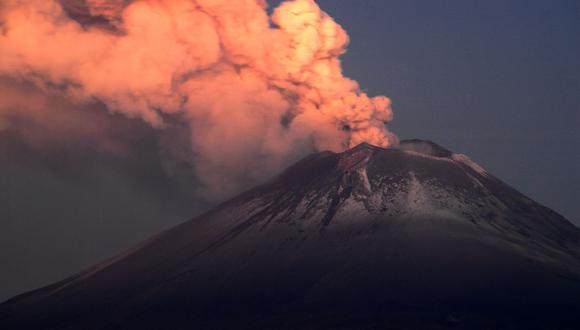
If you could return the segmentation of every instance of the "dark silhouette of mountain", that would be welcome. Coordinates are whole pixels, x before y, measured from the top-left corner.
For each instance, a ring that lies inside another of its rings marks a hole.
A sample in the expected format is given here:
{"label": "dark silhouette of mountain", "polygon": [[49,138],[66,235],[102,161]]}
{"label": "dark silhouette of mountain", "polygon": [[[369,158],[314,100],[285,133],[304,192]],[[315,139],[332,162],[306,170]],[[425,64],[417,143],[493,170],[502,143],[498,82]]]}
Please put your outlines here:
{"label": "dark silhouette of mountain", "polygon": [[363,144],[343,153],[321,152],[299,161],[270,183],[254,188],[202,215],[155,237],[129,252],[56,284],[16,297],[0,305],[0,329],[316,329],[320,328],[371,329],[580,329],[580,230],[555,212],[536,203],[493,176],[464,155],[456,154],[430,141],[410,140],[395,149],[384,149]]}

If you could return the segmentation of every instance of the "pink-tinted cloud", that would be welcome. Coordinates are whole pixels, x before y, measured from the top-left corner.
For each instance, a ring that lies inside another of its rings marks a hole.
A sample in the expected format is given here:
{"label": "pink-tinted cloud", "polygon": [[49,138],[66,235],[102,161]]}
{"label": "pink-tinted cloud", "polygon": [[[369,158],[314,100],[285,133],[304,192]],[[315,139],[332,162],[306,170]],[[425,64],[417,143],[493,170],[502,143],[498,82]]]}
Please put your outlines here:
{"label": "pink-tinted cloud", "polygon": [[[275,173],[288,162],[310,150],[340,150],[364,142],[386,147],[396,143],[396,138],[383,125],[392,119],[390,100],[384,96],[370,97],[360,91],[357,83],[342,74],[340,59],[348,43],[347,33],[312,0],[285,1],[268,16],[265,2],[257,0],[157,0],[129,1],[97,0],[79,0],[9,1],[0,8],[0,75],[32,81],[43,88],[64,90],[69,99],[80,106],[98,99],[106,105],[109,111],[140,119],[161,130],[168,129],[167,120],[185,122],[190,139],[192,166],[210,196],[228,195]],[[107,20],[113,28],[87,24],[72,18],[71,11]]]}

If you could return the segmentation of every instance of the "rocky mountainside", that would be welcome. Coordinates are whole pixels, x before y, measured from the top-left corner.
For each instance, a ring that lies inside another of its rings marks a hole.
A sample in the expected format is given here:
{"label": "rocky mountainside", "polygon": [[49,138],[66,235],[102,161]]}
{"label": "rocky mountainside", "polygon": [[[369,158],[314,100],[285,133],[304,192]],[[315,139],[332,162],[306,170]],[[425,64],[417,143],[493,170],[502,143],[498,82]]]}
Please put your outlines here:
{"label": "rocky mountainside", "polygon": [[411,140],[402,142],[398,149],[383,149],[364,144],[342,153],[324,152],[312,155],[293,165],[272,182],[253,189],[200,216],[155,237],[126,253],[61,282],[14,298],[0,305],[0,329],[144,329],[337,328],[438,329],[577,329],[580,323],[580,230],[555,212],[538,204],[496,178],[464,155],[453,153],[429,141]]}

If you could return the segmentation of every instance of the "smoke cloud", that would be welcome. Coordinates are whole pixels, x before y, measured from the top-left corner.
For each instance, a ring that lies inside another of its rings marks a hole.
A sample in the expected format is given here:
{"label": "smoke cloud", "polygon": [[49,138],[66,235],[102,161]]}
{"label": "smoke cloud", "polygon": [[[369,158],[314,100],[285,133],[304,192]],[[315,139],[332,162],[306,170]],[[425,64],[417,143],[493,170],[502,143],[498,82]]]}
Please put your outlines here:
{"label": "smoke cloud", "polygon": [[[340,151],[363,142],[385,147],[398,143],[396,138],[384,125],[392,120],[391,101],[385,96],[370,97],[359,89],[358,83],[342,75],[340,59],[349,41],[345,31],[312,0],[294,0],[282,2],[269,16],[265,0],[144,0],[140,1],[106,0],[27,0],[10,0],[0,5],[0,76],[33,84],[39,89],[63,95],[80,109],[88,104],[104,104],[109,112],[144,121],[161,132],[184,129],[186,138],[187,153],[180,152],[180,157],[190,163],[202,187],[200,191],[210,198],[227,196],[276,173],[289,162],[309,151],[320,150]],[[24,112],[40,121],[51,120],[50,109],[43,109],[35,104],[17,107],[19,94],[11,92],[11,108]],[[1,118],[6,111],[0,110],[0,131],[15,123]],[[181,149],[169,145],[177,139],[162,139],[161,145],[170,150]],[[78,127],[91,127],[91,122],[80,122]],[[63,121],[71,126],[79,120],[77,116],[73,121]]]}

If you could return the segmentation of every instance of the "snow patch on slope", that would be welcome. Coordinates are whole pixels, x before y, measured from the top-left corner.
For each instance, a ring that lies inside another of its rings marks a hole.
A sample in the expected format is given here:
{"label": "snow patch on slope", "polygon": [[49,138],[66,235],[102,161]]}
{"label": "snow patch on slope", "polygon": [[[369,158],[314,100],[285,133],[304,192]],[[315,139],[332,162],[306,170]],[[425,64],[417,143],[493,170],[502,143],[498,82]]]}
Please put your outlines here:
{"label": "snow patch on slope", "polygon": [[361,179],[362,182],[364,187],[369,194],[372,191],[370,182],[368,178],[366,167],[367,166],[360,168],[357,171],[358,174]]}
{"label": "snow patch on slope", "polygon": [[408,190],[406,198],[407,199],[406,203],[408,210],[412,213],[416,214],[431,213],[433,209],[429,201],[430,197],[427,191],[416,177],[415,173],[411,171],[410,173],[410,181],[408,186]]}
{"label": "snow patch on slope", "polygon": [[488,172],[482,167],[467,156],[463,154],[457,154],[455,153],[451,155],[452,159],[465,165],[469,167],[478,173],[484,176],[488,176]]}

